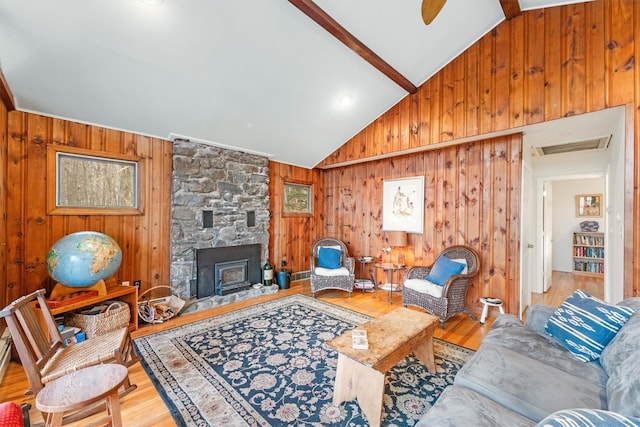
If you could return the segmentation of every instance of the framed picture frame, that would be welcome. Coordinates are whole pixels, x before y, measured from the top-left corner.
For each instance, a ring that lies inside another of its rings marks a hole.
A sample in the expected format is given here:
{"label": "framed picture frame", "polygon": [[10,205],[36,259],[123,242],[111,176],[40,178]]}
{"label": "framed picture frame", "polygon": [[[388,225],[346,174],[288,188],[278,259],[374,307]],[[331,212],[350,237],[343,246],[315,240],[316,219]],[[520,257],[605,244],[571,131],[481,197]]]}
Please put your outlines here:
{"label": "framed picture frame", "polygon": [[49,146],[47,153],[47,209],[49,214],[56,215],[139,215],[143,213],[140,183],[143,166],[139,158],[129,155],[95,151],[64,146]]}
{"label": "framed picture frame", "polygon": [[602,217],[602,194],[579,194],[575,196],[576,202],[576,217],[582,218],[583,217]]}
{"label": "framed picture frame", "polygon": [[283,213],[290,215],[312,215],[312,185],[307,183],[285,182],[284,185],[284,192]]}
{"label": "framed picture frame", "polygon": [[383,231],[405,231],[408,233],[413,233],[422,234],[424,227],[424,176],[418,176],[399,179],[391,179],[383,181]]}

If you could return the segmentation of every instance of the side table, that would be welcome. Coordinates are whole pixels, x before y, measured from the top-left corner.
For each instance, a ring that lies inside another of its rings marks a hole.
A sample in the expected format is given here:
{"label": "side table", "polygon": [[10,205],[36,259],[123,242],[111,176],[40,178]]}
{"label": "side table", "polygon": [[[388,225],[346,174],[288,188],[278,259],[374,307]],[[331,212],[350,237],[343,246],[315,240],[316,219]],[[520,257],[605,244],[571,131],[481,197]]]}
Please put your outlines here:
{"label": "side table", "polygon": [[127,367],[116,363],[108,363],[84,368],[61,377],[47,384],[36,396],[36,408],[46,414],[45,426],[61,426],[64,413],[82,410],[97,402],[104,400],[107,411],[107,417],[100,421],[107,421],[107,426],[122,427],[118,390],[126,380],[128,373]]}
{"label": "side table", "polygon": [[379,264],[375,264],[375,268],[384,270],[386,273],[388,282],[380,285],[379,284],[378,288],[385,290],[389,292],[389,303],[392,304],[392,293],[396,292],[401,290],[402,286],[400,283],[394,283],[393,278],[394,272],[407,269],[407,267],[403,265],[399,265],[390,263],[383,263]]}
{"label": "side table", "polygon": [[[361,289],[363,292],[373,292],[375,289],[375,278],[373,273],[373,269],[369,269],[370,278],[356,278],[354,287],[357,289]],[[356,262],[361,264],[366,271],[368,265],[374,263],[375,259],[370,256],[362,256],[358,257],[354,257]]]}

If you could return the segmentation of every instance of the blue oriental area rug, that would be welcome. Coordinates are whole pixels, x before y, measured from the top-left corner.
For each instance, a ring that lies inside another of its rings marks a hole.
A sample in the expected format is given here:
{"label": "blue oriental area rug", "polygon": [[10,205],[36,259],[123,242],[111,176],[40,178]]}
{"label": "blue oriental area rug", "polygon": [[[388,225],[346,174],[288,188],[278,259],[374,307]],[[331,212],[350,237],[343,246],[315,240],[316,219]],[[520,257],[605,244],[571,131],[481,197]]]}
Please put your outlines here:
{"label": "blue oriental area rug", "polygon": [[[325,342],[369,320],[367,316],[302,295],[295,295],[222,315],[136,339],[134,343],[142,359],[142,365],[167,405],[178,426],[368,426],[356,400],[333,406],[332,400],[338,353],[326,346]],[[434,339],[434,349],[437,367],[435,375],[431,373],[411,354],[388,372],[384,400],[383,426],[412,426],[428,410],[464,363],[473,355],[473,351]]]}

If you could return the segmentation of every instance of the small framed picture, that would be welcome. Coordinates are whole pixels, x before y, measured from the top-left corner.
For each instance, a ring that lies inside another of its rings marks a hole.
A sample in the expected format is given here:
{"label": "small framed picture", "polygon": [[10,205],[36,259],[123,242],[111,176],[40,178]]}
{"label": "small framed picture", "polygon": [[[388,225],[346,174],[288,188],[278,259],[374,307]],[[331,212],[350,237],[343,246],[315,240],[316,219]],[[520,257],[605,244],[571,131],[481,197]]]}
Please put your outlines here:
{"label": "small framed picture", "polygon": [[580,194],[576,196],[576,217],[602,217],[602,194]]}
{"label": "small framed picture", "polygon": [[286,214],[312,214],[312,186],[309,184],[286,182],[284,184],[284,201],[283,212]]}

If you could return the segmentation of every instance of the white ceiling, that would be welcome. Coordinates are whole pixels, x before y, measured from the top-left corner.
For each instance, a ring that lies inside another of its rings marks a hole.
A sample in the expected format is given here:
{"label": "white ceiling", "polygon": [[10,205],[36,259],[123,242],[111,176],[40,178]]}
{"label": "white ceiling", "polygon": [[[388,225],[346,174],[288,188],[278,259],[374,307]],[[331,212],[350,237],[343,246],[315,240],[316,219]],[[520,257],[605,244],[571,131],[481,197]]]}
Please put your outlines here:
{"label": "white ceiling", "polygon": [[[276,161],[311,168],[408,94],[285,0],[165,0],[155,7],[136,0],[0,0],[0,66],[14,95],[17,109],[169,139],[180,137],[266,155]],[[417,87],[504,19],[499,0],[448,0],[435,21],[426,27],[420,18],[420,0],[315,0],[318,5]],[[577,1],[520,0],[523,10]],[[344,107],[339,101],[348,95],[352,104]]]}

